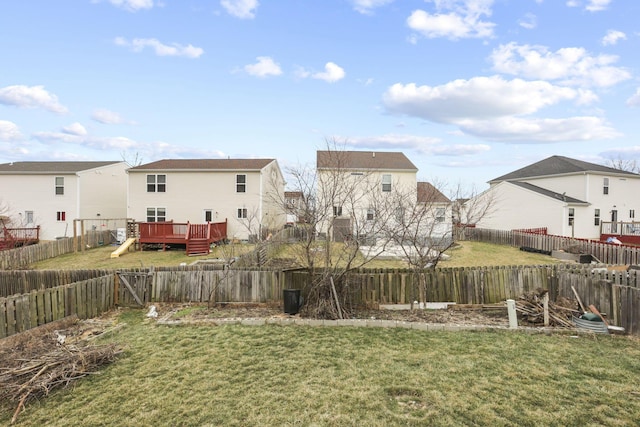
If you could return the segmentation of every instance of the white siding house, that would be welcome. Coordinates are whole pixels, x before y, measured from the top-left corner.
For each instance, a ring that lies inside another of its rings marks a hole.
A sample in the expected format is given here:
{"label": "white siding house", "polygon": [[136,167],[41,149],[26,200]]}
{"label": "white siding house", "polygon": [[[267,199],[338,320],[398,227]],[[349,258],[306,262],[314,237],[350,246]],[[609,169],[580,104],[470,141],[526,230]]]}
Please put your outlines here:
{"label": "white siding house", "polygon": [[416,176],[418,169],[402,152],[321,151],[317,151],[317,208],[325,212],[318,213],[324,220],[319,223],[319,232],[326,233],[331,229],[331,222],[344,233],[350,234],[358,221],[362,222],[374,215],[378,206],[398,192],[416,191],[417,180]]}
{"label": "white siding house", "polygon": [[600,226],[602,222],[634,221],[636,213],[640,211],[640,175],[600,165],[560,156],[553,156],[490,181],[490,188],[478,197],[490,199],[491,206],[490,213],[475,224],[481,228],[504,229],[522,229],[546,227],[549,234],[595,239],[600,238]]}
{"label": "white siding house", "polygon": [[227,237],[245,240],[264,231],[278,229],[284,226],[286,219],[285,211],[280,201],[284,200],[284,180],[277,161],[272,159],[166,159],[128,169],[128,216],[140,222],[153,222],[166,221],[199,223],[228,221]]}
{"label": "white siding house", "polygon": [[119,161],[96,162],[14,162],[0,165],[0,202],[5,206],[12,225],[18,227],[41,227],[40,240],[52,240],[58,237],[73,237],[73,219],[93,219],[124,218],[126,214],[126,163]]}

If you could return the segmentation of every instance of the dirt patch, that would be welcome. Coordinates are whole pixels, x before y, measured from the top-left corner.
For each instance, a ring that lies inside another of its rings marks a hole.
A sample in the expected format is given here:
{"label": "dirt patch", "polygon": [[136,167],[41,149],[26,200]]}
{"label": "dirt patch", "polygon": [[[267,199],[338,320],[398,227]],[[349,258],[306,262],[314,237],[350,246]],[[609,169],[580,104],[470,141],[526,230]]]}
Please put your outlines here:
{"label": "dirt patch", "polygon": [[[389,320],[411,322],[417,322],[441,324],[493,326],[508,327],[508,319],[506,309],[497,309],[479,309],[459,310],[447,309],[435,310],[425,309],[403,310],[371,309],[361,309],[352,313],[350,318],[355,319]],[[156,304],[158,317],[167,320],[197,321],[209,319],[232,318],[244,318],[305,317],[300,314],[292,315],[283,313],[283,309],[280,305],[266,304],[238,304],[218,304],[211,307],[198,304]]]}

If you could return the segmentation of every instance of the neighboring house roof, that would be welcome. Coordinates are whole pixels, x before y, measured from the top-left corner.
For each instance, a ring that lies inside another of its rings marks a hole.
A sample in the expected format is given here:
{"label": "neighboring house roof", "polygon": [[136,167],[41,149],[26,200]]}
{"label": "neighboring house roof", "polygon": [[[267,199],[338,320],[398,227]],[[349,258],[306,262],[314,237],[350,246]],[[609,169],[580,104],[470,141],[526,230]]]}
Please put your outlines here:
{"label": "neighboring house roof", "polygon": [[552,156],[535,163],[489,181],[490,184],[509,180],[515,180],[538,177],[579,173],[590,172],[594,172],[615,175],[627,175],[636,177],[640,177],[640,175],[630,172],[605,166],[569,158],[562,156]]}
{"label": "neighboring house roof", "polygon": [[276,159],[165,159],[134,167],[129,169],[129,171],[165,171],[169,170],[182,171],[199,171],[240,170],[261,170]]}
{"label": "neighboring house roof", "polygon": [[71,174],[86,170],[102,167],[123,162],[121,161],[36,161],[28,161],[24,162],[16,162],[0,164],[0,174]]}
{"label": "neighboring house roof", "polygon": [[535,185],[526,182],[512,181],[506,181],[509,183],[517,186],[537,193],[550,198],[564,202],[572,204],[583,204],[588,205],[589,203],[567,195],[558,193]]}
{"label": "neighboring house roof", "polygon": [[451,200],[447,197],[429,182],[417,182],[417,199],[418,203],[451,203]]}
{"label": "neighboring house roof", "polygon": [[382,152],[360,151],[317,151],[317,169],[360,169],[383,170],[409,170],[418,171],[416,167],[402,152]]}
{"label": "neighboring house roof", "polygon": [[285,191],[284,194],[285,198],[290,199],[296,199],[301,198],[303,197],[303,193],[300,191]]}

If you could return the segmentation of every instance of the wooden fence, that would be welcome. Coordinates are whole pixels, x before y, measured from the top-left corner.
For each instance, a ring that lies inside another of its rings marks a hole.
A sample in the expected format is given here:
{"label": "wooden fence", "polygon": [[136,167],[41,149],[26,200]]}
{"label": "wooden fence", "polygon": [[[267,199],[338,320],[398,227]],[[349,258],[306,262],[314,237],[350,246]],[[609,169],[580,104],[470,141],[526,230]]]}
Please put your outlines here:
{"label": "wooden fence", "polygon": [[[113,236],[111,230],[101,230],[99,231],[89,231],[82,240],[71,238],[73,237],[59,239],[52,241],[43,242],[33,245],[8,250],[0,251],[0,270],[8,270],[24,268],[34,263],[76,251],[100,246],[110,244],[113,240]],[[84,244],[84,248],[79,246]]]}
{"label": "wooden fence", "polygon": [[[613,323],[623,327],[630,333],[640,334],[639,320],[640,302],[640,271],[611,271],[578,264],[559,264],[555,265],[461,268],[441,268],[423,271],[426,287],[426,301],[453,302],[461,304],[491,304],[517,298],[540,288],[548,289],[553,301],[560,295],[574,300],[573,287],[585,305],[592,304],[609,316]],[[75,300],[79,317],[115,306],[138,305],[156,302],[254,302],[281,303],[284,289],[301,289],[304,297],[310,280],[304,270],[236,269],[222,269],[217,266],[190,266],[182,267],[112,271],[106,276],[93,278],[78,283],[90,283],[98,288],[80,292]],[[349,274],[346,284],[353,305],[406,304],[419,299],[420,292],[414,272],[407,269],[386,270],[380,269],[362,269]],[[4,316],[4,324],[15,323],[19,319],[34,318],[34,314],[13,314],[20,306],[37,307],[38,295],[56,302],[44,303],[45,307],[60,305],[62,296],[45,296],[50,292],[60,292],[64,285],[47,289],[38,288],[27,294],[0,299],[0,318]],[[13,272],[0,272],[0,283],[9,283],[11,278],[23,283],[37,283],[44,276],[35,271],[36,279],[25,279],[32,271],[20,275]],[[101,271],[87,271],[68,274],[69,278],[98,275]],[[64,310],[57,310],[67,315],[76,312],[68,309],[65,298]],[[65,277],[52,278],[51,283],[60,283]],[[88,298],[90,308],[85,308],[82,298]],[[39,321],[27,323],[21,320],[21,324],[37,326]],[[12,330],[20,331],[22,327],[15,326]],[[100,303],[95,300],[98,294]]]}
{"label": "wooden fence", "polygon": [[114,307],[114,275],[109,275],[60,286],[31,292],[6,298],[0,298],[0,338],[19,333],[44,324],[72,315],[76,315],[81,319],[96,317]]}
{"label": "wooden fence", "polygon": [[600,263],[615,265],[640,265],[640,247],[636,246],[620,245],[605,243],[596,240],[582,239],[561,236],[541,234],[532,232],[468,228],[457,235],[463,240],[476,241],[520,247],[534,248],[543,251],[563,250],[572,249],[570,251],[593,255]]}

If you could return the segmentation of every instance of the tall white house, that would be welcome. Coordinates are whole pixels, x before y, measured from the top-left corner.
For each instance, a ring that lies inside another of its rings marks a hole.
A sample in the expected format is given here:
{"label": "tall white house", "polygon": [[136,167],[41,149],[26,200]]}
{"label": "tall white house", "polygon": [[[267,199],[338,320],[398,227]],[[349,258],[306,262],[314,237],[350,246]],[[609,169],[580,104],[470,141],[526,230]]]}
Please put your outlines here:
{"label": "tall white house", "polygon": [[548,234],[594,239],[600,238],[600,224],[608,222],[633,222],[637,220],[636,214],[640,211],[640,175],[630,172],[561,156],[553,156],[489,181],[490,188],[477,197],[487,199],[491,205],[487,215],[477,222],[477,227],[503,230],[537,228],[546,227]]}
{"label": "tall white house", "polygon": [[127,163],[120,161],[34,161],[32,162],[16,162],[0,164],[0,205],[5,212],[2,215],[10,219],[12,227],[33,227],[40,226],[40,240],[53,240],[59,237],[73,237],[73,219],[91,219],[126,218]]}
{"label": "tall white house", "polygon": [[283,227],[286,221],[286,212],[284,206],[284,179],[276,159],[165,159],[130,168],[128,172],[127,215],[139,222],[153,222],[172,221],[180,223],[199,223],[227,221],[227,237],[244,240],[268,230],[275,230]]}

